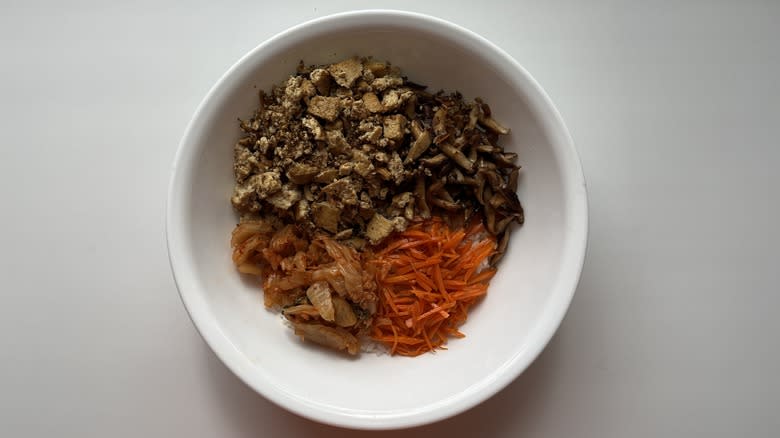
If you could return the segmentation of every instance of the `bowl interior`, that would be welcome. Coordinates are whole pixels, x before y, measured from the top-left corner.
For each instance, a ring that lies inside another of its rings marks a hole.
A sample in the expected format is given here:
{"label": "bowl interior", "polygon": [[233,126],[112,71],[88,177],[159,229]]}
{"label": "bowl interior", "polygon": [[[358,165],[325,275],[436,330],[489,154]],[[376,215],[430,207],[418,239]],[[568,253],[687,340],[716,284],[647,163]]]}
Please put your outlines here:
{"label": "bowl interior", "polygon": [[[237,64],[212,91],[196,115],[183,142],[171,190],[169,210],[169,239],[173,268],[185,303],[203,336],[228,366],[250,385],[278,403],[304,415],[333,424],[368,427],[418,424],[450,415],[479,402],[510,381],[536,356],[560,321],[571,296],[572,286],[560,279],[571,276],[566,254],[577,220],[570,201],[569,141],[564,128],[553,123],[554,113],[531,80],[490,44],[462,30],[415,18],[388,20],[379,13],[354,19],[322,20],[318,24],[296,28],[260,47]],[[466,98],[482,97],[491,107],[496,118],[513,131],[501,141],[506,150],[517,152],[523,170],[518,193],[526,213],[526,224],[514,231],[509,250],[485,298],[471,313],[463,331],[468,337],[450,342],[448,350],[415,358],[363,354],[357,360],[300,342],[277,314],[265,310],[258,281],[239,275],[230,261],[229,235],[237,220],[228,200],[233,187],[232,148],[239,135],[236,117],[247,118],[256,106],[258,90],[267,90],[293,72],[300,59],[309,63],[329,63],[353,55],[370,56],[396,64],[410,80],[438,89],[461,91]]]}

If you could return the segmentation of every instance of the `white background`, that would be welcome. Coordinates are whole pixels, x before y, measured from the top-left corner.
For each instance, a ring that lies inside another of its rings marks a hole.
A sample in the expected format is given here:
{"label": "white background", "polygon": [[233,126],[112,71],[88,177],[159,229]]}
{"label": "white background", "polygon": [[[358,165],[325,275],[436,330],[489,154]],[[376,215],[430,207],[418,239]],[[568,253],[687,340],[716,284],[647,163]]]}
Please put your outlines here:
{"label": "white background", "polygon": [[231,437],[290,436],[357,437],[364,433],[318,425],[275,407],[240,382],[214,356],[195,331],[180,302],[169,270],[164,239],[164,205],[170,165],[181,134],[200,100],[230,64],[266,38],[301,21],[334,12],[367,7],[390,7],[434,14],[478,32],[508,51],[537,78],[561,111],[580,152],[589,190],[591,227],[588,253],[581,282],[568,314],[553,341],[527,372],[491,400],[453,419],[409,431],[377,433],[408,438],[442,436],[540,437],[775,436],[780,428],[780,318],[780,203],[778,169],[780,158],[780,1],[698,1],[676,2],[614,1],[462,2],[445,1],[345,2],[292,2],[8,2],[0,3],[0,410],[0,436],[136,437],[141,436]]}

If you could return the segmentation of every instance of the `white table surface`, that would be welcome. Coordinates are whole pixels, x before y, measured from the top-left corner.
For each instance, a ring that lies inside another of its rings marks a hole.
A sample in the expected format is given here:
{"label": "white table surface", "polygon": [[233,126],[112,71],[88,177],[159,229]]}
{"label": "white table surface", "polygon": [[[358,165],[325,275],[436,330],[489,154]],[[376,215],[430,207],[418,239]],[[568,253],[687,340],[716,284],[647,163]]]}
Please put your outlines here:
{"label": "white table surface", "polygon": [[307,19],[348,9],[384,6],[430,13],[471,28],[504,48],[535,76],[557,104],[578,146],[589,187],[591,229],[588,253],[580,286],[559,332],[538,360],[509,387],[477,408],[444,422],[402,432],[378,433],[407,438],[441,436],[541,437],[777,436],[780,426],[780,251],[778,173],[780,154],[780,1],[686,1],[653,6],[643,1],[598,1],[472,2],[458,7],[448,1],[316,2],[290,2],[102,2],[1,2],[0,13],[0,328],[0,437],[133,437],[144,436],[231,437],[286,436],[357,437],[364,433],[323,426],[290,414],[255,394],[222,366],[197,334],[180,303],[169,269],[164,239],[164,204],[171,160],[185,126],[206,91],[235,60],[271,35]]}

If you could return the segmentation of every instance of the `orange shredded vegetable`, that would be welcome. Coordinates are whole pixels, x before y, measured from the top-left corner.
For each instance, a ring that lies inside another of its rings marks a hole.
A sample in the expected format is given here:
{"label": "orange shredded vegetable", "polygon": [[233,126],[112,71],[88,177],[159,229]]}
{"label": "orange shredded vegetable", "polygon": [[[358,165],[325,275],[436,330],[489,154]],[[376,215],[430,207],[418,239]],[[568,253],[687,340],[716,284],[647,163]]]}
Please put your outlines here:
{"label": "orange shredded vegetable", "polygon": [[387,346],[392,354],[415,356],[438,349],[444,349],[449,337],[460,338],[466,336],[457,329],[466,321],[468,310],[478,299],[486,294],[489,282],[496,273],[494,268],[480,270],[484,261],[497,250],[495,239],[486,232],[480,220],[475,220],[465,229],[453,231],[438,217],[414,223],[407,230],[388,240],[369,263],[377,263],[376,276],[380,299],[371,334],[373,339]]}

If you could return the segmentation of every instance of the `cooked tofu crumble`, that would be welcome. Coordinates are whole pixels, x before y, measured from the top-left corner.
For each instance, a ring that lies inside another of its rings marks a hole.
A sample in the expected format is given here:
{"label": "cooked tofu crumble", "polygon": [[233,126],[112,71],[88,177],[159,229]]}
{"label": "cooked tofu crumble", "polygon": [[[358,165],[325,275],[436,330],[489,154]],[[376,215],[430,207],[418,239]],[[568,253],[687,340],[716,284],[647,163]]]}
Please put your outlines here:
{"label": "cooked tofu crumble", "polygon": [[429,93],[421,86],[408,81],[394,65],[369,58],[354,57],[330,65],[306,66],[301,62],[297,72],[267,94],[260,92],[260,105],[251,118],[239,122],[244,135],[235,146],[234,157],[235,188],[231,201],[237,212],[247,217],[271,214],[287,222],[293,221],[310,234],[321,233],[362,244],[378,244],[393,232],[404,230],[414,217],[430,217],[431,211],[442,210],[446,216],[467,218],[475,211],[485,209],[490,233],[501,236],[511,221],[522,222],[522,210],[515,194],[518,168],[511,163],[516,157],[495,146],[499,135],[509,132],[490,116],[490,109],[482,101],[466,102],[459,93]]}

